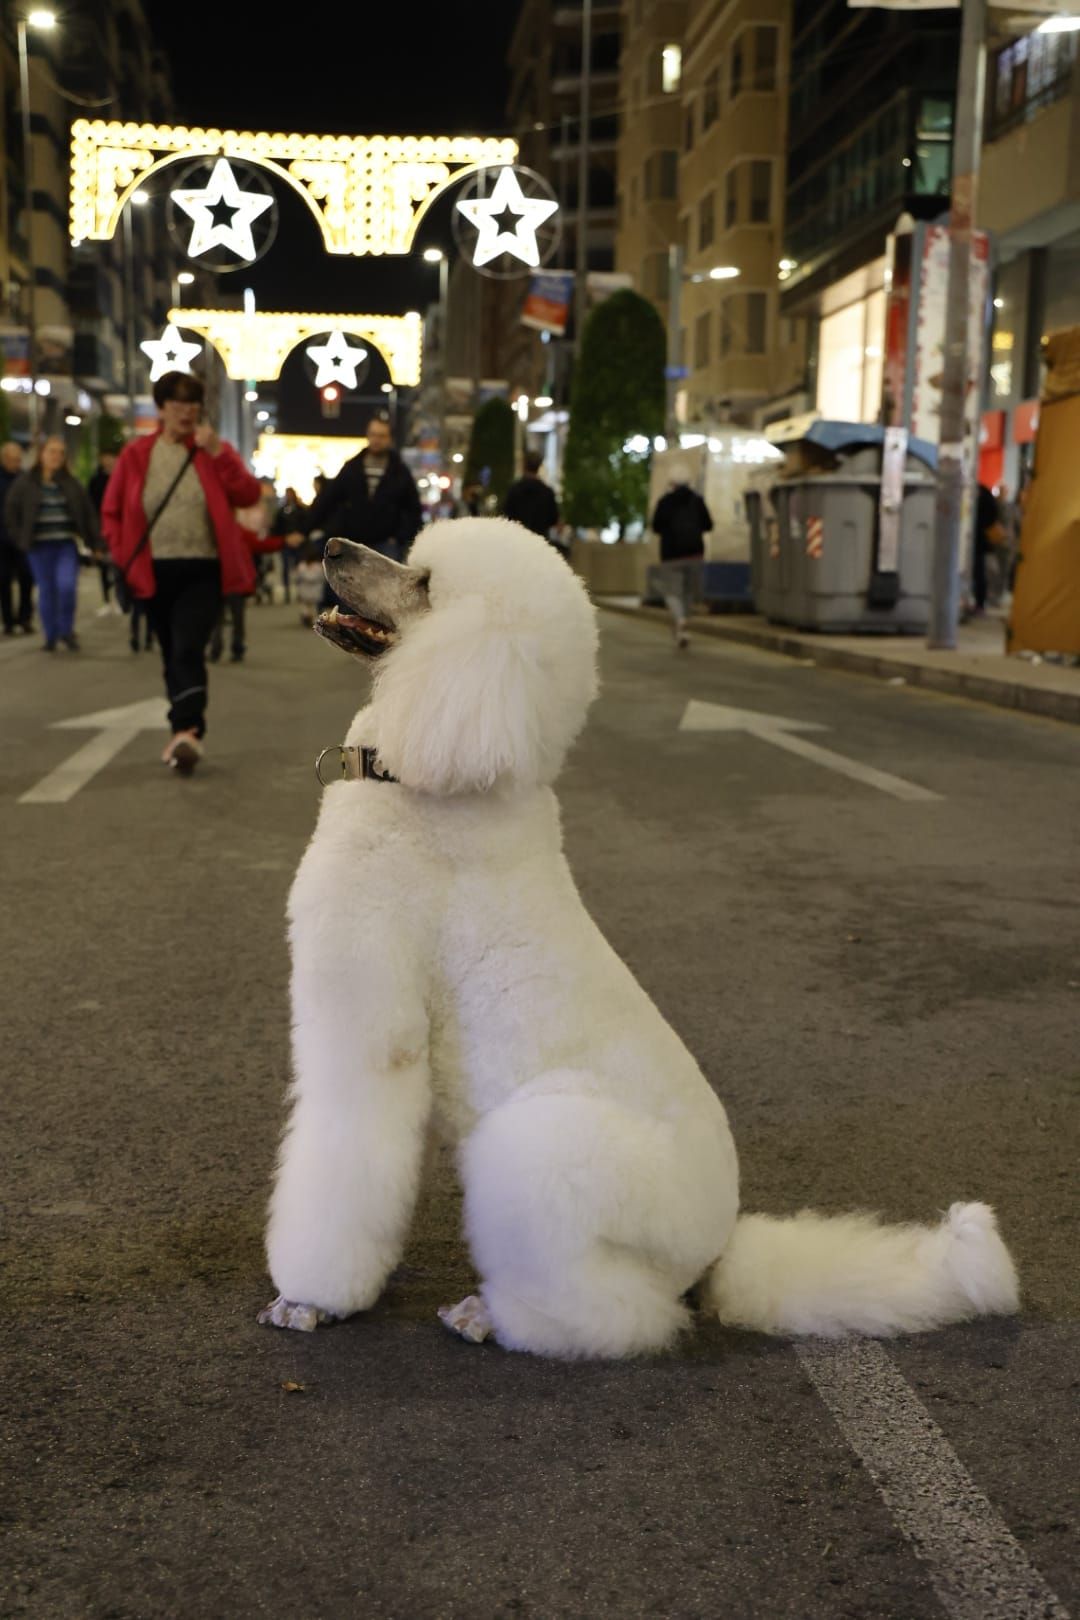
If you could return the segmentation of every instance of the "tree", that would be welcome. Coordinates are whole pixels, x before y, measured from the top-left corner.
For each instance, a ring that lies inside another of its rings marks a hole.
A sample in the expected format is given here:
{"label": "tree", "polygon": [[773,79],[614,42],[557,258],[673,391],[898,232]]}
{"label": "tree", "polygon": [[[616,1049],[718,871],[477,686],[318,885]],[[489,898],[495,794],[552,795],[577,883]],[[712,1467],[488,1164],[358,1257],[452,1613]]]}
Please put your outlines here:
{"label": "tree", "polygon": [[463,474],[463,486],[479,483],[502,504],[513,477],[514,449],[514,414],[508,402],[496,396],[484,402],[475,413]]}
{"label": "tree", "polygon": [[[653,306],[634,291],[620,290],[601,303],[587,319],[572,388],[564,470],[564,515],[572,525],[597,528],[616,523],[621,533],[628,523],[646,517],[651,444],[664,427],[666,338],[662,321]],[[643,444],[644,448],[627,449],[629,443]]]}

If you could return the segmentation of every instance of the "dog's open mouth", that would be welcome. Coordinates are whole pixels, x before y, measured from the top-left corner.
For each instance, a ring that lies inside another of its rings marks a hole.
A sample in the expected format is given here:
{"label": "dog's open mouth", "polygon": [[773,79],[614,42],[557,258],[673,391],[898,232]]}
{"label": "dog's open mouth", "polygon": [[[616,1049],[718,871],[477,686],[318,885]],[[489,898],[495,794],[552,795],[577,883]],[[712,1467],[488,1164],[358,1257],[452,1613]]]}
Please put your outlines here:
{"label": "dog's open mouth", "polygon": [[395,637],[393,626],[354,613],[343,612],[336,606],[318,615],[314,628],[318,634],[354,655],[371,658],[381,655],[393,644]]}

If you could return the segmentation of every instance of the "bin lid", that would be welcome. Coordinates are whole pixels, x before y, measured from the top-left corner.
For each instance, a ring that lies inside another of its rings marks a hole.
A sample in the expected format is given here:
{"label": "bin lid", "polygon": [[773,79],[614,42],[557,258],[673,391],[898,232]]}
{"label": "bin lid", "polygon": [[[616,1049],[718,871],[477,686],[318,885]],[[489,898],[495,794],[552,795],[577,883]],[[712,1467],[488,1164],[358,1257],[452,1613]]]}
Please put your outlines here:
{"label": "bin lid", "polygon": [[[884,429],[879,425],[819,419],[812,423],[799,439],[785,441],[786,443],[805,442],[811,443],[833,453],[865,447],[880,446],[884,440]],[[937,470],[937,447],[929,442],[911,436],[908,441],[908,453],[923,461],[929,468]]]}

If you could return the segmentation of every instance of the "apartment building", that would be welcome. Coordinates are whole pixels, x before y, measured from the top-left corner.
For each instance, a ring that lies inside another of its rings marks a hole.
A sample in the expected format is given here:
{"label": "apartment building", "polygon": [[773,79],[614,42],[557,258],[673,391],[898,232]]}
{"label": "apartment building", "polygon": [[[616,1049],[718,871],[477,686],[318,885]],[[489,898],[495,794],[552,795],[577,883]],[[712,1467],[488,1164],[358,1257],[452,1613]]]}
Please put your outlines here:
{"label": "apartment building", "polygon": [[[175,254],[160,207],[131,210],[130,229],[118,231],[113,241],[72,245],[69,240],[69,132],[72,118],[88,115],[157,122],[172,121],[172,96],[163,60],[154,48],[140,0],[89,0],[76,11],[60,12],[54,28],[27,27],[33,184],[32,211],[27,206],[17,46],[17,21],[10,6],[4,9],[0,35],[0,95],[3,107],[4,149],[0,170],[0,345],[9,379],[26,372],[31,278],[37,339],[37,374],[49,392],[38,400],[38,427],[48,430],[72,429],[103,404],[122,415],[129,393],[146,389],[146,365],[137,342],[160,331],[171,300]],[[23,438],[29,433],[31,414],[26,395],[16,391],[6,394],[12,429]],[[126,370],[130,336],[134,365],[130,379]]]}
{"label": "apartment building", "polygon": [[626,0],[623,11],[617,268],[633,273],[638,290],[653,301],[666,322],[673,318],[668,297],[674,292],[682,369],[676,412],[688,425],[708,427],[727,421],[759,423],[801,408],[805,356],[802,324],[780,314],[778,281],[784,196],[790,0]]}

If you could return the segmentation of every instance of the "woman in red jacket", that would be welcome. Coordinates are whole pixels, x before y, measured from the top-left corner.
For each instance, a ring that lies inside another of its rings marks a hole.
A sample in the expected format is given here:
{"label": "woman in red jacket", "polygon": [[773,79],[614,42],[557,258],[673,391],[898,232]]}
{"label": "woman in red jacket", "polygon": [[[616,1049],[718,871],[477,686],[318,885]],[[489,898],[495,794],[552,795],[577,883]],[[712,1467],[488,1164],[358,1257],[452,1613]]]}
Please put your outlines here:
{"label": "woman in red jacket", "polygon": [[206,645],[217,622],[223,595],[251,594],[256,576],[251,551],[234,516],[235,509],[252,506],[260,497],[260,485],[234,450],[201,417],[204,393],[202,381],[186,373],[170,372],[158,379],[152,393],[162,417],[158,433],[131,440],[122,451],[106,491],[101,512],[102,529],[114,561],[132,597],[148,602],[151,624],[162,650],[172,738],[162,756],[168,766],[189,773],[202,757],[207,697]]}

